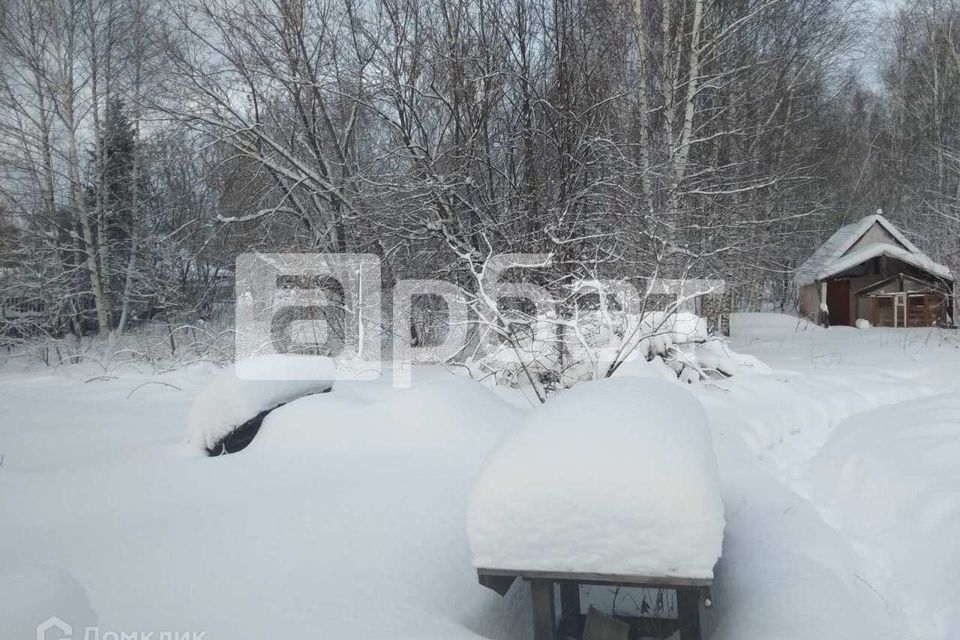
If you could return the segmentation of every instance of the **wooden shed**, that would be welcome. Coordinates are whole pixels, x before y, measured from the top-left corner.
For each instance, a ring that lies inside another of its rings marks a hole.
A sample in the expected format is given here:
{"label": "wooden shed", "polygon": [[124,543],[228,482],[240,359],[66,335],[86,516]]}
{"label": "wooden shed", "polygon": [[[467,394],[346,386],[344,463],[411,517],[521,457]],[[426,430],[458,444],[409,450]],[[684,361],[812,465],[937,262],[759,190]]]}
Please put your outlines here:
{"label": "wooden shed", "polygon": [[954,303],[954,279],[948,267],[933,261],[878,212],[839,229],[798,269],[796,280],[799,290],[800,314],[825,326],[838,325],[855,326],[858,320],[865,320],[877,327],[921,327],[950,325],[956,322]]}

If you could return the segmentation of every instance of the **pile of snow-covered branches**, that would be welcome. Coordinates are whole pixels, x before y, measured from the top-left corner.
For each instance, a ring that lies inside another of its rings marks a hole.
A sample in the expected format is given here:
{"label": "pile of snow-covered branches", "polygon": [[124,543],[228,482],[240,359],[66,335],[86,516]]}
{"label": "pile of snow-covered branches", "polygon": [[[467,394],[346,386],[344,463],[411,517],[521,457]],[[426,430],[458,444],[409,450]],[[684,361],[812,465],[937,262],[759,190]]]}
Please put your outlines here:
{"label": "pile of snow-covered branches", "polygon": [[474,378],[493,378],[499,385],[516,386],[540,383],[549,391],[570,387],[580,382],[621,375],[644,375],[692,383],[713,377],[731,377],[742,368],[762,369],[764,365],[752,357],[738,354],[731,350],[722,337],[709,334],[706,320],[690,312],[653,312],[630,314],[604,308],[576,313],[567,319],[545,318],[519,320],[511,325],[512,339],[498,342],[495,348],[475,357],[467,358],[465,364]]}

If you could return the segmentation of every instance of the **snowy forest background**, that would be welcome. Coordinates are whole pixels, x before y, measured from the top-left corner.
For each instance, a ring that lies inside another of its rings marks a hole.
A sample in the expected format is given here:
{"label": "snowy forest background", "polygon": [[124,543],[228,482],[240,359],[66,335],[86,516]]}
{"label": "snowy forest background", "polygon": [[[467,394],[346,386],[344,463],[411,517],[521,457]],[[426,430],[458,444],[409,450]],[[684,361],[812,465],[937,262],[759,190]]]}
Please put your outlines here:
{"label": "snowy forest background", "polygon": [[487,257],[505,252],[550,253],[556,260],[533,277],[554,291],[582,278],[724,278],[729,309],[793,308],[792,270],[839,225],[881,208],[935,258],[960,268],[960,0],[911,0],[886,13],[860,0],[6,0],[0,8],[0,295],[19,312],[0,315],[0,340],[7,345],[43,338],[120,335],[148,319],[191,330],[215,324],[231,294],[236,254],[251,250],[373,253],[383,258],[385,286],[400,278],[442,277],[468,289]]}

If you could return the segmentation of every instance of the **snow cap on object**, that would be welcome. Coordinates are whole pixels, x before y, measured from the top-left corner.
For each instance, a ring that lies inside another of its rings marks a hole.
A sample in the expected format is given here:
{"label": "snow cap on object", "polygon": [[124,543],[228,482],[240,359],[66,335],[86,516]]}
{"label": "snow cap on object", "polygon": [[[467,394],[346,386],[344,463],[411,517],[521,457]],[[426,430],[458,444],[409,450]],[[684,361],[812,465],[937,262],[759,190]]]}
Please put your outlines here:
{"label": "snow cap on object", "polygon": [[721,551],[724,523],[723,507],[719,492],[717,466],[705,413],[698,399],[680,385],[650,378],[625,377],[587,383],[564,393],[532,413],[521,428],[488,458],[472,493],[467,527],[475,567],[523,571],[548,571],[664,577],[710,578]]}
{"label": "snow cap on object", "polygon": [[270,453],[285,451],[301,454],[308,447],[323,451],[327,455],[360,451],[368,456],[376,452],[397,459],[430,451],[446,454],[468,447],[489,450],[516,426],[520,412],[491,390],[480,383],[465,377],[453,376],[444,371],[429,372],[418,370],[415,384],[408,388],[393,387],[386,378],[374,382],[346,381],[332,393],[300,399],[270,413],[249,450]]}
{"label": "snow cap on object", "polygon": [[[888,255],[945,278],[952,279],[952,275],[947,267],[934,262],[878,211],[876,214],[865,217],[839,229],[810,256],[798,269],[794,280],[799,287],[834,275],[879,255]],[[875,225],[882,227],[900,246],[883,242],[876,243],[850,253],[851,249],[864,234]]]}
{"label": "snow cap on object", "polygon": [[870,259],[883,255],[897,259],[920,269],[944,278],[953,280],[949,267],[936,263],[923,253],[914,253],[898,247],[883,243],[868,246],[848,254],[826,266],[816,277],[819,281],[841,273],[865,262]]}
{"label": "snow cap on object", "polygon": [[187,444],[190,449],[203,452],[213,447],[236,428],[259,414],[303,396],[331,390],[336,374],[336,365],[330,358],[304,355],[273,354],[248,359],[227,368],[217,374],[195,399],[189,411]]}

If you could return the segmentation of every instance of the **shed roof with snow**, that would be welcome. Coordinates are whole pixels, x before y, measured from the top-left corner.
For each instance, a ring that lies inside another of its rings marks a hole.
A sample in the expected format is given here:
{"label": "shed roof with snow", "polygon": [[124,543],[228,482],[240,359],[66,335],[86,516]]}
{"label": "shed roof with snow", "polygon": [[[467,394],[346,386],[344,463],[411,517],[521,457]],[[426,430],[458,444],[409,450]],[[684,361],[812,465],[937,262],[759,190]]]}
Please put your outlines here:
{"label": "shed roof with snow", "polygon": [[940,277],[952,281],[953,277],[949,268],[932,260],[881,214],[877,213],[863,218],[839,229],[799,267],[795,276],[796,284],[801,286],[824,280],[841,273],[873,258],[883,256],[893,258]]}
{"label": "shed roof with snow", "polygon": [[802,315],[816,320],[825,326],[838,325],[859,326],[866,322],[878,326],[901,327],[938,326],[953,323],[957,314],[952,310],[954,279],[949,268],[934,261],[914,244],[879,212],[838,229],[799,269],[795,276],[800,295],[799,310]]}

